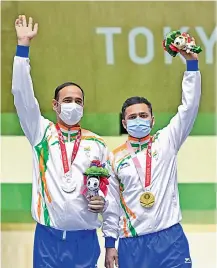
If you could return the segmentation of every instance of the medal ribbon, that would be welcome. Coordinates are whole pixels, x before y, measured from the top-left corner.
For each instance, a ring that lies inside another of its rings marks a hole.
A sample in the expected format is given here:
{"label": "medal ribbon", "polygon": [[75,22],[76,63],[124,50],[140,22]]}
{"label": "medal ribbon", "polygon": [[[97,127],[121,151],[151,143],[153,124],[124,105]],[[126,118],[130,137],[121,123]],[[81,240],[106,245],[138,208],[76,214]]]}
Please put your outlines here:
{"label": "medal ribbon", "polygon": [[[64,171],[64,174],[66,174],[70,169],[68,161],[67,152],[64,140],[62,133],[58,124],[56,124],[56,127],[58,135],[59,142],[61,151],[63,167]],[[81,130],[79,130],[77,136],[77,137],[75,141],[72,153],[71,162],[71,166],[74,161],[78,152],[79,147],[81,142]]]}
{"label": "medal ribbon", "polygon": [[[148,143],[146,155],[146,167],[145,176],[143,171],[140,163],[137,156],[136,155],[129,141],[127,143],[127,147],[131,155],[131,157],[133,161],[135,167],[139,176],[142,186],[145,189],[143,190],[147,190],[146,188],[150,186],[151,182],[151,175],[152,159],[151,155],[152,141],[152,137],[151,137]],[[143,182],[143,178],[145,177],[145,181],[146,182]]]}

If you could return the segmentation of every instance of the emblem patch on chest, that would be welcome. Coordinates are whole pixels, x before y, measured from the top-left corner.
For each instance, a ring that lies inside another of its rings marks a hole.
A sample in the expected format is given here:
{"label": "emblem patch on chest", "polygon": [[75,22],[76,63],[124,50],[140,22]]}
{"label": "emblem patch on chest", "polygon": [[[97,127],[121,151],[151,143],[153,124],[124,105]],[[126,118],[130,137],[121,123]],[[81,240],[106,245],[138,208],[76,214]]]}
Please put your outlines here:
{"label": "emblem patch on chest", "polygon": [[86,146],[85,148],[84,146],[84,151],[86,156],[89,158],[90,158],[90,153],[91,149],[90,146]]}
{"label": "emblem patch on chest", "polygon": [[126,162],[122,163],[120,166],[120,170],[129,166],[130,166],[130,164]]}
{"label": "emblem patch on chest", "polygon": [[155,160],[158,160],[158,153],[155,149],[155,151],[153,151],[152,156]]}

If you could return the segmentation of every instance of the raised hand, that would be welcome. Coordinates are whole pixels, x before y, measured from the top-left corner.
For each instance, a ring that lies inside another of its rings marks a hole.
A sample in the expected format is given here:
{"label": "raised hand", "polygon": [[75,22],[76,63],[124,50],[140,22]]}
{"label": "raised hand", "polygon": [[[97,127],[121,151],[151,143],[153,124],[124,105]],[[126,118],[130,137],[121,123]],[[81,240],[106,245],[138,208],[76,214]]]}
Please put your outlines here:
{"label": "raised hand", "polygon": [[[187,53],[186,51],[182,50],[180,50],[180,54],[187,60],[198,60],[198,54],[194,53]],[[195,44],[195,40],[192,36],[191,41],[194,46]]]}
{"label": "raised hand", "polygon": [[19,15],[15,22],[15,27],[17,35],[18,41],[18,45],[27,46],[31,45],[30,44],[31,39],[32,39],[37,35],[38,29],[38,25],[36,22],[33,27],[33,19],[30,17],[27,25],[27,21],[25,15]]}

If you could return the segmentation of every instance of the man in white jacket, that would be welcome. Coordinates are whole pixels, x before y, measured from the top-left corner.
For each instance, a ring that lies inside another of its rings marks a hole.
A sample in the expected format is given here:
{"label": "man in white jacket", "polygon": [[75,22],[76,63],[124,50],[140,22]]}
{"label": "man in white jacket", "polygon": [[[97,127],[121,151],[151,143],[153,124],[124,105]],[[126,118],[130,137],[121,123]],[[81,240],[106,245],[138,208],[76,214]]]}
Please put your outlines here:
{"label": "man in white jacket", "polygon": [[12,92],[14,96],[14,102],[21,126],[32,147],[33,157],[32,205],[32,216],[37,223],[36,227],[34,245],[33,268],[45,267],[54,268],[95,268],[100,252],[96,229],[102,226],[97,214],[103,211],[105,203],[105,191],[99,191],[100,195],[88,200],[81,193],[81,189],[84,183],[84,173],[94,160],[105,164],[108,157],[107,148],[103,140],[95,134],[81,128],[79,123],[83,115],[84,93],[81,87],[71,82],[65,83],[56,88],[53,103],[53,109],[58,117],[56,124],[44,118],[41,114],[39,105],[34,95],[33,86],[30,74],[29,55],[30,40],[37,35],[38,25],[33,25],[33,21],[30,17],[28,24],[25,16],[19,16],[15,23],[18,44],[13,66]]}
{"label": "man in white jacket", "polygon": [[[192,128],[198,112],[201,93],[201,76],[198,67],[198,56],[195,54],[188,54],[182,51],[181,54],[185,57],[187,69],[184,74],[182,85],[182,103],[178,108],[177,114],[173,117],[168,125],[151,137],[150,134],[151,130],[154,124],[154,120],[151,103],[147,99],[140,97],[132,97],[125,101],[122,108],[122,122],[129,135],[128,139],[125,143],[114,150],[111,154],[109,164],[112,175],[110,179],[110,190],[109,194],[111,202],[104,215],[103,231],[105,236],[105,243],[106,251],[105,264],[106,268],[113,268],[114,262],[121,268],[188,268],[192,267],[188,242],[180,224],[182,218],[180,209],[177,178],[177,154],[181,146],[188,136]],[[118,255],[115,248],[115,240],[119,237]]]}

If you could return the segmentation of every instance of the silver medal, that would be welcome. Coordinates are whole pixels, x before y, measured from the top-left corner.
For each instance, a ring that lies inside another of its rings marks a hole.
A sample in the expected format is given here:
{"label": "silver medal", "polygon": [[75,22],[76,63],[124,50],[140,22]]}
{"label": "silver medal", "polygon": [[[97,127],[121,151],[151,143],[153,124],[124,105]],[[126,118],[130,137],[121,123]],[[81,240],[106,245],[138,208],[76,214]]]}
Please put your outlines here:
{"label": "silver medal", "polygon": [[76,188],[76,184],[74,180],[73,181],[71,172],[66,172],[68,173],[65,173],[62,180],[62,184],[61,187],[64,192],[69,193],[73,192]]}

